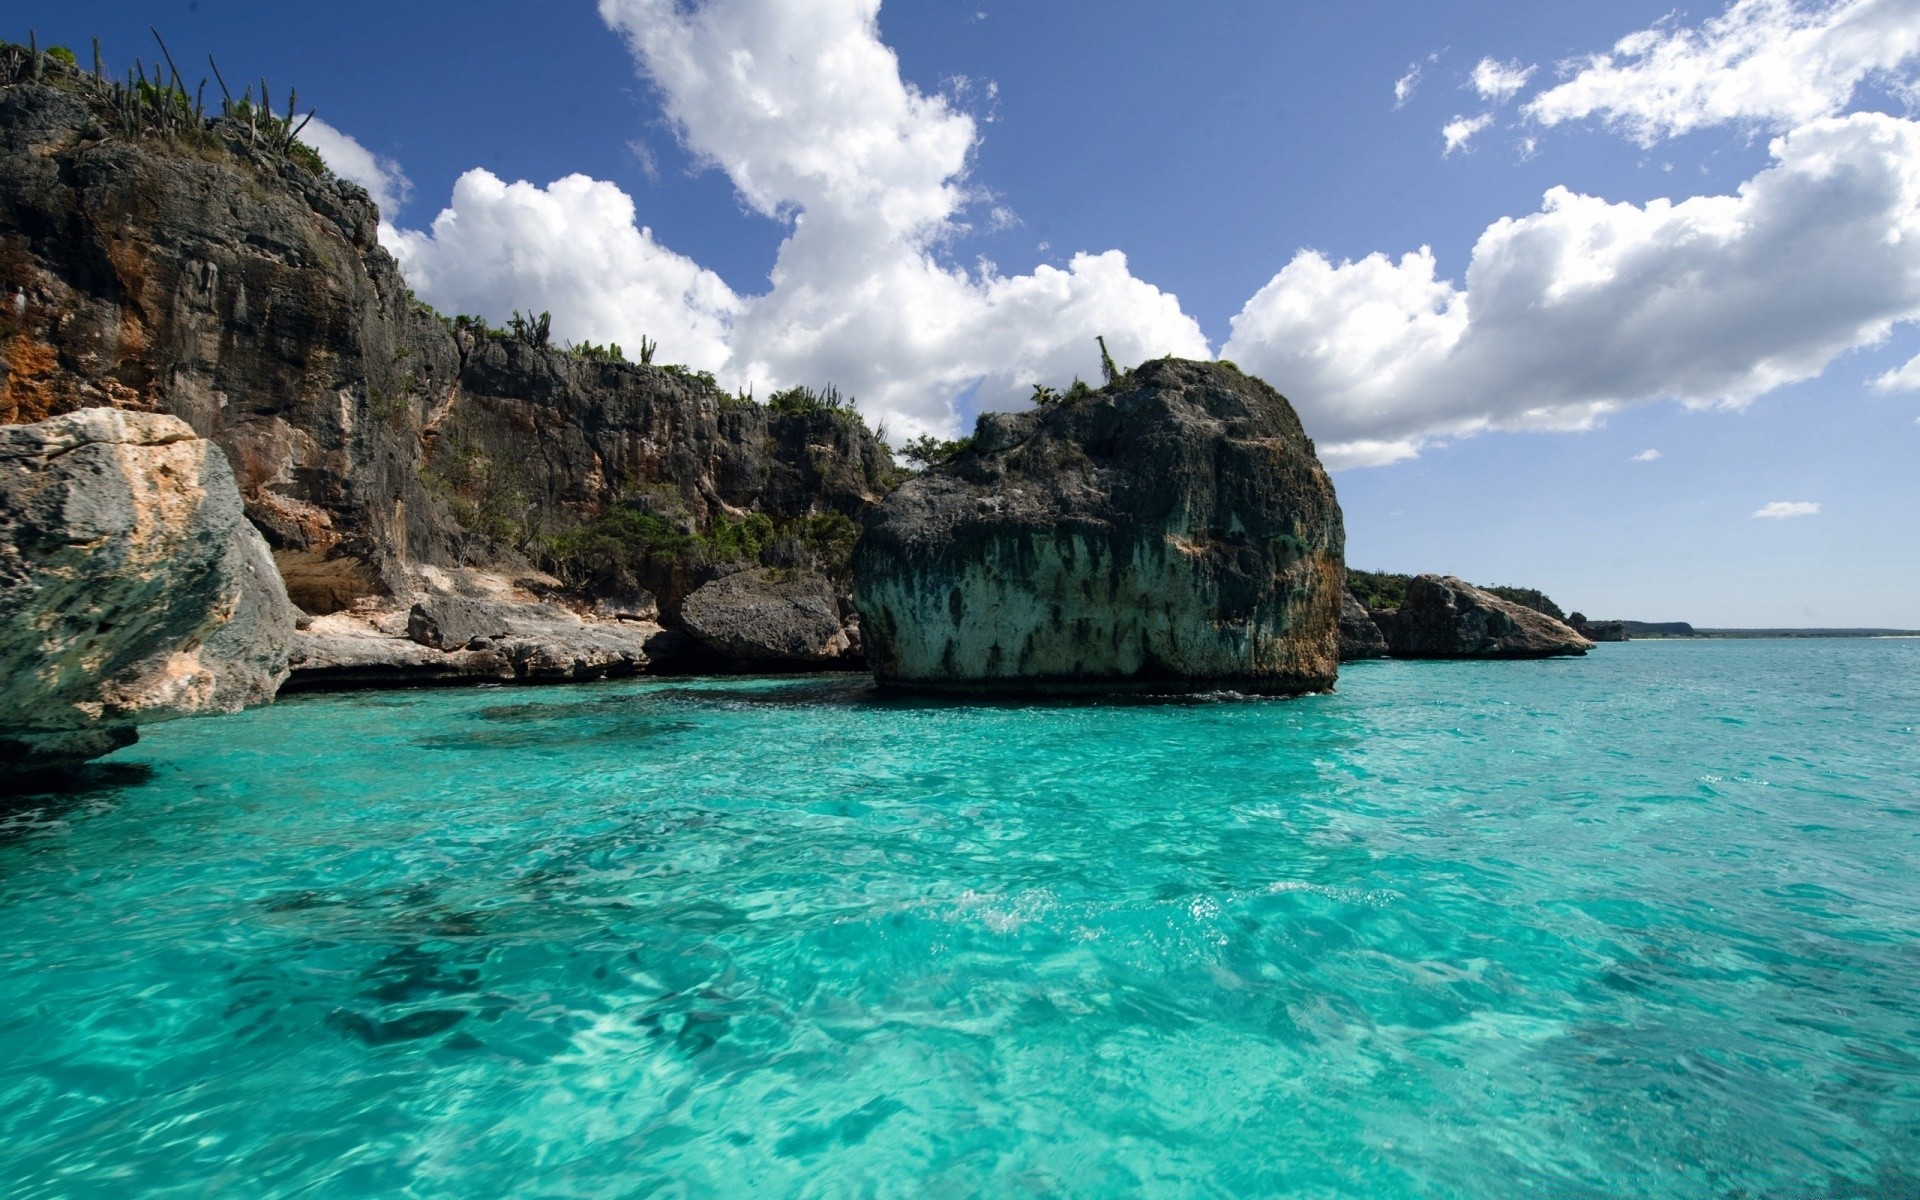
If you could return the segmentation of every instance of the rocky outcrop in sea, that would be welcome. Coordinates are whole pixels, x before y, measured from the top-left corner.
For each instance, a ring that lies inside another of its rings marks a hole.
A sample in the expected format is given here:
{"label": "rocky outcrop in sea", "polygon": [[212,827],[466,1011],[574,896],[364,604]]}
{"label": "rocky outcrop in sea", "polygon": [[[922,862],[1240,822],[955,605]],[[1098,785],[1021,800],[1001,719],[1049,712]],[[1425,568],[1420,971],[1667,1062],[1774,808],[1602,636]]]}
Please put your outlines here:
{"label": "rocky outcrop in sea", "polygon": [[880,684],[930,690],[1027,692],[1239,690],[1286,694],[1326,690],[1336,681],[1345,535],[1334,490],[1288,402],[1268,385],[1224,364],[1165,359],[1144,364],[1097,391],[1063,397],[1028,413],[984,415],[966,449],[899,487],[869,518],[855,557],[856,598],[867,657]]}
{"label": "rocky outcrop in sea", "polygon": [[1593,644],[1561,621],[1450,576],[1422,575],[1412,580],[1388,632],[1393,656],[1405,658],[1441,658],[1524,659],[1586,654]]}
{"label": "rocky outcrop in sea", "polygon": [[226,457],[173,416],[92,408],[29,424],[0,427],[0,778],[71,766],[132,743],[140,725],[187,715],[231,712],[271,700],[287,674],[296,617],[261,535],[247,522]]}
{"label": "rocky outcrop in sea", "polygon": [[1390,650],[1386,637],[1372,616],[1349,591],[1342,590],[1342,607],[1339,620],[1339,658],[1342,663],[1363,660],[1389,657]]}

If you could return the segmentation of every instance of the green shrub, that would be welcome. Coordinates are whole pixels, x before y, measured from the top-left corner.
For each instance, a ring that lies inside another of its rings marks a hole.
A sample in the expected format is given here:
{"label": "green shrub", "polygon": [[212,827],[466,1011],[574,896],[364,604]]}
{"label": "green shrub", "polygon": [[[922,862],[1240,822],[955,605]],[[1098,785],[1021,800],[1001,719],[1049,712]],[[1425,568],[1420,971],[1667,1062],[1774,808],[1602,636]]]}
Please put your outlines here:
{"label": "green shrub", "polygon": [[818,391],[800,386],[773,393],[766,404],[773,413],[784,415],[802,415],[818,412],[853,412],[855,407],[853,397],[845,397],[830,383]]}
{"label": "green shrub", "polygon": [[929,467],[949,461],[972,447],[975,440],[971,437],[954,440],[942,440],[929,435],[923,435],[902,445],[900,452],[902,458],[923,468]]}
{"label": "green shrub", "polygon": [[1349,568],[1347,575],[1348,588],[1363,607],[1370,609],[1397,609],[1403,602],[1412,577],[1405,574],[1366,571]]}
{"label": "green shrub", "polygon": [[627,362],[621,346],[617,343],[609,343],[604,346],[589,342],[574,343],[568,347],[568,352],[573,356],[593,361],[616,363]]}
{"label": "green shrub", "polygon": [[696,371],[677,364],[665,364],[658,368],[664,372],[680,380],[698,385],[707,390],[718,390],[717,378],[710,372],[703,370]]}

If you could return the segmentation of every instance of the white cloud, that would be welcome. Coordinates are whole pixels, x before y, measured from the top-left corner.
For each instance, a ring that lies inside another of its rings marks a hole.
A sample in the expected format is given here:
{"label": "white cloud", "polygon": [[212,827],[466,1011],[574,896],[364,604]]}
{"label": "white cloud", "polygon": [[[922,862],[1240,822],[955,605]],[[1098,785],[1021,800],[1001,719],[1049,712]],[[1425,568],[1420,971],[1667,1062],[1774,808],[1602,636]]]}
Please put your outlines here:
{"label": "white cloud", "polygon": [[1610,51],[1570,65],[1570,78],[1532,99],[1524,111],[1547,126],[1597,116],[1648,145],[1710,124],[1737,123],[1779,131],[1842,111],[1863,81],[1907,64],[1920,53],[1920,0],[1847,0],[1810,4],[1784,0],[1739,0],[1697,29],[1660,25],[1623,37]]}
{"label": "white cloud", "polygon": [[978,127],[948,96],[923,93],[901,79],[896,56],[877,36],[878,0],[712,0],[694,8],[674,0],[601,0],[602,17],[626,37],[641,68],[653,81],[677,135],[706,165],[724,169],[748,207],[789,227],[762,294],[743,296],[636,225],[634,202],[615,185],[575,175],[542,188],[471,170],[428,232],[398,232],[387,239],[416,291],[445,311],[476,311],[498,320],[514,307],[552,310],[557,337],[634,344],[643,333],[659,340],[661,359],[712,370],[729,386],[835,383],[898,434],[954,431],[956,398],[972,389],[980,405],[1005,407],[1025,400],[1032,384],[1097,374],[1096,333],[1123,363],[1166,354],[1210,357],[1208,342],[1174,297],[1132,276],[1123,253],[1075,254],[1066,265],[1008,277],[984,261],[969,269],[945,261],[944,247],[968,228],[963,216],[977,205],[991,230],[1015,227],[1018,216],[966,181]]}
{"label": "white cloud", "polygon": [[1123,362],[1168,353],[1207,356],[1208,342],[1174,297],[1132,276],[1120,252],[1075,255],[1064,270],[1044,266],[1027,275],[1003,276],[985,263],[971,271],[942,261],[942,248],[961,228],[961,213],[984,196],[966,184],[968,163],[978,139],[977,122],[942,96],[923,93],[901,79],[897,57],[878,37],[878,0],[715,0],[691,9],[673,0],[600,0],[603,19],[625,34],[640,66],[658,87],[668,117],[689,149],[726,173],[753,210],[792,225],[770,274],[770,291],[744,299],[734,320],[724,375],[767,385],[833,380],[903,433],[953,428],[953,398],[978,380],[982,403],[1011,403],[1038,381],[1061,382],[1098,366],[1092,337],[1102,333]]}
{"label": "white cloud", "polygon": [[[876,0],[600,0],[603,18],[624,34],[686,148],[730,177],[747,206],[789,229],[762,292],[745,296],[657,241],[618,187],[576,176],[540,188],[470,171],[430,230],[386,235],[419,292],[448,312],[551,308],[559,337],[633,344],[642,333],[659,339],[663,358],[713,370],[728,384],[837,383],[899,434],[954,431],[956,398],[974,388],[982,408],[1019,404],[1032,384],[1095,374],[1095,333],[1126,363],[1165,353],[1207,357],[1209,344],[1175,297],[1133,276],[1122,252],[1081,253],[1021,275],[953,263],[947,249],[970,225],[1015,220],[967,176],[979,124],[949,98],[913,88],[878,35]],[[1895,323],[1920,319],[1920,124],[1881,114],[1818,119],[1772,143],[1773,163],[1730,195],[1625,205],[1555,187],[1535,214],[1497,221],[1482,234],[1459,282],[1444,276],[1431,250],[1341,262],[1303,250],[1240,310],[1224,353],[1288,393],[1332,466],[1377,465],[1417,456],[1423,446],[1489,429],[1585,429],[1622,405],[1669,397],[1693,405],[1739,405],[1773,388],[1818,374],[1839,353],[1880,340]],[[1493,120],[1487,113],[1448,126],[1448,151],[1459,149]]]}
{"label": "white cloud", "polygon": [[1555,187],[1537,214],[1495,222],[1479,237],[1462,287],[1440,277],[1434,255],[1424,248],[1393,261],[1380,253],[1336,265],[1318,252],[1303,251],[1236,315],[1224,355],[1267,378],[1296,403],[1310,432],[1337,452],[1389,443],[1419,444],[1487,429],[1579,429],[1625,404],[1670,397],[1692,405],[1740,405],[1779,386],[1813,377],[1842,352],[1880,340],[1895,322],[1920,319],[1920,124],[1876,113],[1814,122],[1771,144],[1774,162],[1731,195],[1620,205]]}
{"label": "white cloud", "polygon": [[1457,116],[1442,128],[1444,143],[1443,156],[1450,156],[1456,151],[1464,148],[1472,137],[1489,126],[1493,120],[1492,113],[1483,113],[1473,117]]}
{"label": "white cloud", "polygon": [[1662,452],[1656,449],[1648,449],[1633,456],[1632,461],[1638,463],[1644,463],[1656,461],[1662,457]]}
{"label": "white cloud", "polygon": [[1797,502],[1775,501],[1765,505],[1750,515],[1755,519],[1787,519],[1815,515],[1821,513],[1821,504],[1813,502]]}
{"label": "white cloud", "polygon": [[1394,83],[1395,110],[1401,108],[1412,98],[1421,81],[1423,70],[1420,62],[1410,63],[1406,73]]}
{"label": "white cloud", "polygon": [[1874,390],[1884,394],[1920,390],[1920,356],[1916,356],[1900,367],[1882,374],[1871,380],[1869,385]]}
{"label": "white cloud", "polygon": [[1502,63],[1486,56],[1473,69],[1471,80],[1480,97],[1502,104],[1523,89],[1537,69],[1534,65],[1523,66],[1517,61]]}
{"label": "white cloud", "polygon": [[334,174],[357,183],[367,191],[377,206],[384,221],[392,221],[411,194],[412,185],[396,161],[373,154],[355,139],[316,117],[306,122],[299,139],[314,149]]}
{"label": "white cloud", "polygon": [[573,174],[542,189],[525,182],[505,183],[486,170],[475,168],[458,179],[449,205],[425,232],[400,230],[383,239],[400,263],[411,287],[446,313],[477,313],[499,322],[513,309],[553,312],[556,337],[571,341],[620,342],[632,353],[643,334],[658,341],[663,361],[719,366],[725,358],[730,327],[741,302],[716,274],[658,244],[649,229],[637,226],[633,200],[613,184]]}

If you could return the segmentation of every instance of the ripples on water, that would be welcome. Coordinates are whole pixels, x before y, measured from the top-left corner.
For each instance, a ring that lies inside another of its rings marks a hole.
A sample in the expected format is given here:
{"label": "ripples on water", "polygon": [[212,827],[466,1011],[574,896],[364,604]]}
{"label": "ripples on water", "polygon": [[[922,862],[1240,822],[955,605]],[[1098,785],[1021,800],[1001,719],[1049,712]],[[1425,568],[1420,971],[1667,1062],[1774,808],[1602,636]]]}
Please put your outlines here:
{"label": "ripples on water", "polygon": [[845,679],[667,683],[301,698],[240,717],[159,727],[73,795],[0,814],[0,1194],[11,1196],[1114,1195],[1916,1197],[1920,1188],[1920,642],[1605,645],[1585,662],[1356,665],[1336,696],[1289,702],[985,706],[888,701]]}

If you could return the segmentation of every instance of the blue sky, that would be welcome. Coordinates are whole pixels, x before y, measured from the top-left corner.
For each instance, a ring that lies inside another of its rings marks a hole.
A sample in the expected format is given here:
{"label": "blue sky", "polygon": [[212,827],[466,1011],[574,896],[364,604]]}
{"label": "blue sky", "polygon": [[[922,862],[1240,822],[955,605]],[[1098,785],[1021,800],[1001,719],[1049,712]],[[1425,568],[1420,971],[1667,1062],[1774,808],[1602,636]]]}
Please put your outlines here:
{"label": "blue sky", "polygon": [[1353,565],[1533,584],[1590,614],[1722,625],[1920,625],[1920,368],[1898,372],[1920,354],[1920,126],[1910,119],[1920,65],[1920,0],[1716,0],[1688,10],[1653,3],[967,3],[852,0],[620,0],[552,6],[19,2],[4,33],[85,47],[98,34],[111,64],[155,56],[146,25],[157,24],[190,75],[214,52],[231,81],[262,75],[320,109],[328,160],[386,194],[387,238],[418,291],[447,311],[551,308],[562,337],[662,341],[662,353],[757,388],[833,379],[896,433],[958,430],[977,405],[1013,405],[1032,382],[1097,374],[1091,335],[1105,332],[1123,358],[1168,352],[1226,354],[1287,392],[1337,470]]}

